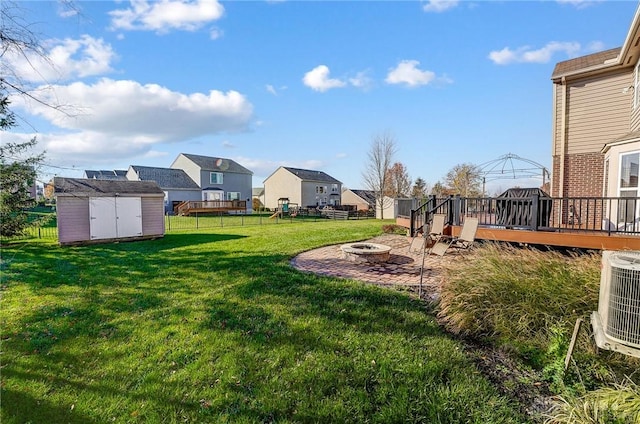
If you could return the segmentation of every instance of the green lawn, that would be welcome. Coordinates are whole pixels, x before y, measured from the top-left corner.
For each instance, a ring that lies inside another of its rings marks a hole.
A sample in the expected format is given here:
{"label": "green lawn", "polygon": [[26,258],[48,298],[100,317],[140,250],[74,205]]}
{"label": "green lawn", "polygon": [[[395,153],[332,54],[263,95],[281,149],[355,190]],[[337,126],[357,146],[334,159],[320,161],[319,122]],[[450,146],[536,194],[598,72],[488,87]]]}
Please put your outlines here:
{"label": "green lawn", "polygon": [[367,220],[224,228],[170,235],[155,241],[63,248],[49,242],[25,242],[3,247],[0,320],[2,347],[1,389],[2,423],[74,423],[295,422],[526,423],[515,404],[499,395],[462,352],[461,346],[443,333],[422,303],[401,293],[355,282],[300,273],[289,266],[289,259],[299,252],[324,245],[369,238],[380,233],[381,221]]}

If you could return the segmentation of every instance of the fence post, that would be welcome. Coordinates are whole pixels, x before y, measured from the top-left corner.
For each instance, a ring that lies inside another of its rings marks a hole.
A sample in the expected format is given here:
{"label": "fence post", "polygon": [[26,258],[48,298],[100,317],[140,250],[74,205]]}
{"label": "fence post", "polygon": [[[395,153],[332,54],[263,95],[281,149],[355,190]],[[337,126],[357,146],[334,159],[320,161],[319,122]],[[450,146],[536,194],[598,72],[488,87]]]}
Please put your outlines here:
{"label": "fence post", "polygon": [[531,198],[531,216],[530,220],[531,220],[530,226],[533,231],[537,231],[539,226],[539,213],[538,213],[540,209],[539,206],[540,199],[538,194],[534,194]]}
{"label": "fence post", "polygon": [[450,195],[450,201],[451,201],[449,210],[450,214],[450,221],[452,225],[460,225],[461,200],[460,195],[455,195],[452,199]]}
{"label": "fence post", "polygon": [[196,211],[196,229],[199,229],[199,225],[198,214]]}

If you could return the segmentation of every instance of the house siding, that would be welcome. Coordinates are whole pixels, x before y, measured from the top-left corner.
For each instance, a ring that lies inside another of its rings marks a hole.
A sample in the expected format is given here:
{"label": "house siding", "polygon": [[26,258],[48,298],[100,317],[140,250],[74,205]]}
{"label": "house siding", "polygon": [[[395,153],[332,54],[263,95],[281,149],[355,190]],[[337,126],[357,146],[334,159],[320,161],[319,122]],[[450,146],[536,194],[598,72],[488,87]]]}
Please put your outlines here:
{"label": "house siding", "polygon": [[303,204],[301,195],[302,191],[302,183],[299,178],[283,168],[279,168],[270,176],[264,181],[264,203],[266,208],[274,209],[278,207],[278,198],[289,198],[290,203],[295,203],[303,207],[308,205]]}
{"label": "house siding", "polygon": [[203,187],[201,178],[200,167],[192,161],[181,154],[174,160],[174,161],[170,166],[170,168],[178,169],[182,169],[186,174],[202,188]]}
{"label": "house siding", "polygon": [[[634,91],[628,94],[629,98],[629,102],[631,110],[630,132],[632,132],[640,130],[640,92],[635,92],[635,88]],[[636,80],[640,81],[640,75],[635,75],[638,71],[636,66],[634,72],[632,75],[632,79],[629,83],[628,87],[634,86],[634,81]],[[638,105],[634,108],[633,104],[635,95],[638,99]]]}
{"label": "house siding", "polygon": [[351,205],[356,206],[356,210],[369,210],[370,206],[365,200],[358,196],[350,190],[346,190],[342,192],[341,199],[343,205]]}
{"label": "house siding", "polygon": [[[631,127],[631,115],[630,110],[633,94],[623,93],[623,89],[629,86],[632,80],[632,73],[628,70],[611,74],[574,80],[567,82],[566,109],[563,110],[564,85],[554,85],[553,133],[552,152],[553,165],[552,182],[552,196],[601,196],[603,191],[604,155],[600,153],[606,143],[629,132]],[[563,129],[565,133],[564,173],[561,177],[562,143]],[[566,115],[563,121],[563,111]]]}
{"label": "house siding", "polygon": [[58,234],[59,234],[59,243],[63,244],[89,240],[90,236],[89,197],[65,197],[59,196],[56,201]]}
{"label": "house siding", "polygon": [[221,188],[225,194],[225,201],[227,192],[240,192],[240,200],[250,200],[252,192],[252,176],[248,174],[244,174],[224,172],[223,175],[223,184],[210,184],[210,176],[211,172],[217,172],[219,171],[201,170],[199,174],[201,185],[202,188],[211,187]]}

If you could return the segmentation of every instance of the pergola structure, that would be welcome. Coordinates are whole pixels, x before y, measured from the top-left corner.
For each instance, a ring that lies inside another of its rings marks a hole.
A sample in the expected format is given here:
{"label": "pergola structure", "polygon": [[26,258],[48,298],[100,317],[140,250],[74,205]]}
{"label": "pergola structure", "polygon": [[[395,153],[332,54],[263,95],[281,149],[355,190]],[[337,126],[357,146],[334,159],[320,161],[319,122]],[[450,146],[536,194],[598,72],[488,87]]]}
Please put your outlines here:
{"label": "pergola structure", "polygon": [[550,174],[547,168],[543,165],[532,160],[523,158],[511,152],[496,159],[478,165],[479,172],[483,183],[482,192],[484,198],[485,192],[485,186],[487,182],[497,180],[510,179],[541,178],[543,187],[550,178]]}

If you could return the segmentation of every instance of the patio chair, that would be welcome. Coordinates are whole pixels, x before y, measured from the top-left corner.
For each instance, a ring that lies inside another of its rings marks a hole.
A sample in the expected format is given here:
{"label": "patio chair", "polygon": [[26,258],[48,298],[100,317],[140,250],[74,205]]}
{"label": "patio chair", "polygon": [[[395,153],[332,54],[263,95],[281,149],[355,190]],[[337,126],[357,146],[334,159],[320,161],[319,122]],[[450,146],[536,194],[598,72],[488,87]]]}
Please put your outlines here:
{"label": "patio chair", "polygon": [[471,247],[475,240],[475,237],[479,223],[478,218],[470,217],[465,217],[461,231],[459,236],[450,238],[442,236],[439,239],[430,250],[429,254],[436,254],[442,257],[451,246],[463,249],[467,249]]}
{"label": "patio chair", "polygon": [[422,252],[429,246],[434,244],[443,234],[445,223],[445,215],[441,214],[434,214],[430,223],[428,232],[425,231],[422,236],[417,236],[413,238],[410,247],[410,251],[415,252]]}

